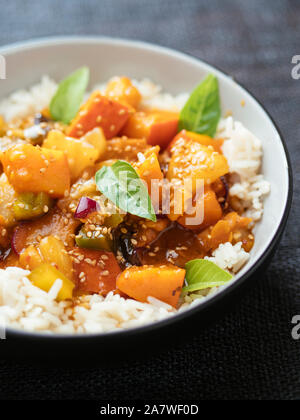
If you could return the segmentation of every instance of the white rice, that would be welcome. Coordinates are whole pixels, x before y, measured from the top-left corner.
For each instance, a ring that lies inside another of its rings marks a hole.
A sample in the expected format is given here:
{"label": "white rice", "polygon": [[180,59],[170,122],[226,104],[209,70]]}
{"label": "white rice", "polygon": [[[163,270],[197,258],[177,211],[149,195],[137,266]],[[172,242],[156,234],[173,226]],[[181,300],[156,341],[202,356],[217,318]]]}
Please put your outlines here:
{"label": "white rice", "polygon": [[270,184],[260,174],[262,158],[262,146],[261,142],[256,136],[243,126],[242,122],[234,121],[232,117],[228,117],[220,122],[218,130],[218,134],[225,139],[222,149],[224,154],[227,159],[230,169],[230,173],[239,175],[239,182],[237,182],[230,188],[230,195],[238,197],[246,210],[245,215],[252,218],[255,222],[261,219],[263,212],[263,199],[270,191]]}
{"label": "white rice", "polygon": [[250,254],[245,251],[242,246],[242,242],[236,243],[238,244],[232,245],[229,241],[228,243],[222,244],[212,253],[212,257],[204,257],[206,259],[213,262],[221,268],[225,270],[229,270],[235,273],[237,273],[246,263],[249,260]]}
{"label": "white rice", "polygon": [[[59,302],[55,300],[61,287],[61,280],[58,279],[48,293],[32,285],[27,276],[29,272],[15,267],[0,271],[0,324],[31,331],[41,331],[49,333],[97,333],[136,327],[163,319],[197,304],[206,298],[218,292],[221,288],[216,288],[187,295],[182,298],[181,307],[177,311],[169,305],[152,297],[148,297],[148,303],[142,303],[110,293],[105,297],[94,295],[81,297],[74,309],[71,302]],[[270,190],[270,186],[260,173],[262,154],[261,141],[256,137],[240,123],[235,121],[230,117],[220,122],[218,135],[225,139],[223,147],[223,152],[229,163],[230,171],[238,175],[239,181],[232,186],[230,194],[239,198],[243,203],[246,209],[246,213],[256,221],[260,219],[263,213],[263,198]],[[18,91],[0,102],[0,114],[4,116],[7,121],[25,117],[33,113],[40,111],[48,105],[58,85],[46,75],[40,83],[27,90]],[[139,89],[143,96],[142,107],[147,108],[157,107],[161,109],[180,110],[188,98],[188,94],[182,94],[175,97],[162,91],[161,87],[156,85],[149,79],[133,82]],[[230,270],[235,273],[248,261],[250,254],[244,251],[241,243],[234,245],[227,243],[219,246],[208,260],[213,261],[224,270]],[[102,91],[106,88],[104,84],[95,87]]]}
{"label": "white rice", "polygon": [[5,99],[0,102],[0,114],[8,121],[15,119],[26,117],[42,110],[49,105],[50,102],[57,89],[57,84],[47,76],[43,76],[40,83],[31,87],[27,90],[20,90],[15,92]]}
{"label": "white rice", "polygon": [[15,328],[38,331],[48,331],[62,333],[85,333],[104,332],[138,326],[165,318],[176,312],[172,307],[154,298],[149,297],[149,303],[143,303],[130,299],[125,299],[110,292],[105,298],[98,295],[83,296],[80,301],[79,305],[73,308],[71,301],[59,302],[55,300],[61,287],[61,280],[57,281],[48,293],[32,285],[27,276],[30,272],[14,267],[0,270],[0,318],[3,325],[8,325]]}

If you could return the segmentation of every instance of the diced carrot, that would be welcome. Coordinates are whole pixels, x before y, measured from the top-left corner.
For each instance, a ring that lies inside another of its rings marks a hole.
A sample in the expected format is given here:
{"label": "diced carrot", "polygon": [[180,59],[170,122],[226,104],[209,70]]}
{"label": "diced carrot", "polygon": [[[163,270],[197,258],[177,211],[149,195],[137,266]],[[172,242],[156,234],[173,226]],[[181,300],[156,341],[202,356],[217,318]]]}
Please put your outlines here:
{"label": "diced carrot", "polygon": [[63,197],[70,189],[70,172],[68,162],[64,152],[55,150],[50,150],[45,148],[41,148],[28,144],[17,145],[7,150],[2,154],[2,162],[4,171],[9,181],[17,192],[30,192],[37,193],[44,192],[54,198]]}
{"label": "diced carrot", "polygon": [[[193,230],[197,230],[204,229],[209,226],[213,225],[222,218],[222,209],[217,199],[215,192],[210,189],[212,188],[206,187],[203,196],[198,199],[202,200],[203,210],[203,221],[197,224],[196,211],[196,207],[194,214],[187,215],[187,214],[184,215],[177,220],[183,226]],[[194,217],[194,221],[192,220]]]}
{"label": "diced carrot", "polygon": [[147,297],[153,297],[162,301],[176,308],[180,296],[185,276],[185,270],[171,265],[166,265],[164,266],[154,266],[130,267],[120,274],[117,280],[117,288],[132,298],[142,302],[147,302]]}
{"label": "diced carrot", "polygon": [[99,91],[95,91],[91,96],[87,102],[83,105],[75,118],[72,122],[67,132],[67,135],[72,137],[79,138],[89,131],[97,127],[102,127],[104,134],[107,139],[111,139],[117,135],[126,123],[130,115],[133,111],[129,106],[103,96]]}
{"label": "diced carrot", "polygon": [[136,87],[132,83],[130,79],[126,77],[115,77],[110,80],[106,88],[105,94],[108,98],[113,99],[119,102],[130,105],[134,108],[137,108],[141,101],[142,97],[140,93]]}
{"label": "diced carrot", "polygon": [[75,275],[77,290],[84,293],[98,293],[105,296],[110,292],[116,290],[116,282],[117,276],[122,272],[113,253],[105,251],[98,251],[79,248],[74,248],[72,254],[74,258],[73,266],[75,271]]}
{"label": "diced carrot", "polygon": [[145,138],[150,145],[159,145],[164,150],[177,133],[178,129],[179,114],[175,112],[160,110],[148,110],[150,111],[137,112],[131,116],[122,131],[122,134],[134,138]]}
{"label": "diced carrot", "polygon": [[225,140],[221,139],[216,139],[212,138],[209,136],[192,132],[186,130],[182,130],[182,131],[178,133],[170,144],[168,148],[169,149],[171,149],[174,144],[175,144],[177,140],[182,139],[186,140],[189,139],[194,141],[205,146],[212,146],[217,152],[222,153],[222,152],[221,148]]}

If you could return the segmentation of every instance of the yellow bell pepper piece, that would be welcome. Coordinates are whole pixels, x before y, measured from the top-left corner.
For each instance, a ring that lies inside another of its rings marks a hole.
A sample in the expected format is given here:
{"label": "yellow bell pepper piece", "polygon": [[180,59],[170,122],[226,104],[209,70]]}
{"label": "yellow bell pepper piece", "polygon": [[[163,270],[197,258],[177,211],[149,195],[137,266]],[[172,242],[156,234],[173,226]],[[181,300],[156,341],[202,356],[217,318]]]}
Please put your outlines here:
{"label": "yellow bell pepper piece", "polygon": [[44,237],[40,242],[39,246],[40,252],[44,260],[44,262],[50,264],[63,274],[70,280],[72,279],[72,273],[73,267],[72,260],[70,256],[67,252],[63,243],[61,240],[53,236]]}
{"label": "yellow bell pepper piece", "polygon": [[44,262],[42,257],[39,252],[39,250],[33,245],[31,245],[25,249],[20,255],[19,260],[20,266],[25,269],[32,270],[38,267]]}
{"label": "yellow bell pepper piece", "polygon": [[106,141],[103,132],[100,128],[95,128],[80,139],[65,136],[60,130],[52,130],[48,135],[43,144],[44,148],[62,151],[66,153],[68,160],[72,181],[77,180],[86,168],[93,165],[106,151]]}
{"label": "yellow bell pepper piece", "polygon": [[73,294],[73,290],[75,286],[73,282],[68,279],[65,275],[49,264],[42,264],[31,272],[28,277],[31,282],[37,287],[47,292],[49,292],[51,288],[54,284],[57,279],[61,279],[63,283],[61,289],[58,294],[57,299],[59,301],[67,300],[72,298]]}

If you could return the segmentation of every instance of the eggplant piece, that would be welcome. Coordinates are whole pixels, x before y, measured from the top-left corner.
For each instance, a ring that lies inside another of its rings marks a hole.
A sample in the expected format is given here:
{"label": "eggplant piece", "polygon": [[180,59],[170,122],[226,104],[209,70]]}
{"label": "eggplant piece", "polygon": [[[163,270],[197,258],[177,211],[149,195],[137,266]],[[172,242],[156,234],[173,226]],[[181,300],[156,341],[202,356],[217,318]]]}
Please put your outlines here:
{"label": "eggplant piece", "polygon": [[221,176],[220,179],[224,187],[225,193],[224,197],[224,201],[221,203],[220,203],[223,210],[228,207],[229,188],[229,185],[227,180],[225,176]]}
{"label": "eggplant piece", "polygon": [[115,252],[121,254],[125,261],[124,266],[126,267],[134,265],[137,266],[141,266],[142,264],[138,254],[139,248],[134,247],[131,240],[133,235],[134,231],[132,230],[126,225],[127,232],[123,233],[121,230],[125,225],[120,225],[114,232],[114,236]]}
{"label": "eggplant piece", "polygon": [[50,122],[50,119],[43,115],[44,114],[38,113],[36,115],[35,113],[34,121],[34,125],[38,125],[42,123],[46,123]]}
{"label": "eggplant piece", "polygon": [[39,113],[35,115],[34,120],[34,125],[25,129],[24,132],[25,137],[28,138],[33,145],[41,145],[48,134],[51,128],[49,124],[50,120],[46,117],[44,116],[40,113]]}

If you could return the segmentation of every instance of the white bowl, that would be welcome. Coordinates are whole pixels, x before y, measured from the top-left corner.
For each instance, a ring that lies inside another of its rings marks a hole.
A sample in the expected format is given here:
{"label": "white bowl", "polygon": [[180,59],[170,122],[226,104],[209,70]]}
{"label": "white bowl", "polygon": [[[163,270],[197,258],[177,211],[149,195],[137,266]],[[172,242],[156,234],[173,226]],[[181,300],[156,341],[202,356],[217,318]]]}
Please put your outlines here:
{"label": "white bowl", "polygon": [[[147,77],[163,86],[164,90],[173,94],[191,91],[207,73],[213,73],[219,78],[223,112],[231,110],[235,118],[240,121],[262,141],[264,154],[262,170],[265,178],[271,183],[271,193],[265,200],[263,220],[255,228],[255,245],[251,253],[251,258],[247,265],[239,272],[234,283],[217,295],[207,300],[197,308],[186,312],[193,312],[208,304],[221,299],[224,294],[228,293],[240,284],[265,261],[279,239],[287,218],[291,201],[292,189],[291,169],[285,144],[272,120],[265,110],[251,94],[229,76],[200,60],[172,50],[144,43],[118,39],[102,38],[65,37],[32,41],[1,48],[0,53],[6,58],[7,68],[7,80],[0,80],[0,96],[4,97],[17,89],[25,88],[39,81],[42,75],[48,74],[58,81],[78,67],[85,65],[91,69],[91,85],[104,81],[114,75],[123,74],[139,79]],[[167,322],[173,322],[183,315],[176,315]],[[245,101],[245,107],[241,106],[241,101]]]}

